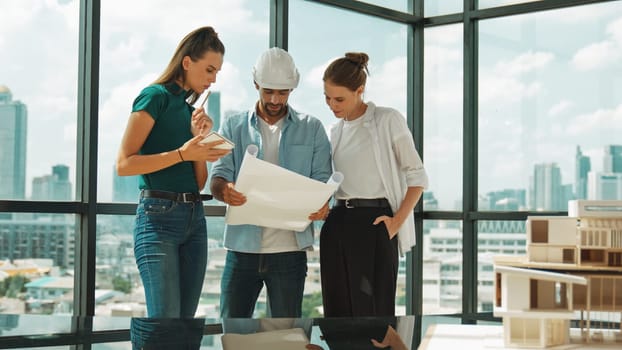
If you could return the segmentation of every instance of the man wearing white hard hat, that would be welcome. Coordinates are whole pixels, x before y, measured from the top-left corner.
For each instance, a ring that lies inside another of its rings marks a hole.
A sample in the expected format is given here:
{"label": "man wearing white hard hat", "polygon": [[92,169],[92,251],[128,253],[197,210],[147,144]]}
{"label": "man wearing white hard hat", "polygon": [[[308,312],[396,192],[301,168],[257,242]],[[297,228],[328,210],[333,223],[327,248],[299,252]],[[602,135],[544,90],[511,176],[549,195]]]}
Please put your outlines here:
{"label": "man wearing white hard hat", "polygon": [[[213,164],[210,188],[215,198],[232,206],[243,205],[246,201],[244,194],[236,191],[234,187],[246,148],[252,144],[258,146],[259,150],[257,157],[318,181],[326,182],[332,173],[329,141],[323,126],[318,119],[295,110],[288,104],[288,98],[298,84],[300,75],[291,56],[285,50],[275,47],[267,50],[259,57],[253,68],[254,83],[260,97],[251,110],[227,118],[222,124],[220,133],[234,142],[236,146],[231,153]],[[306,250],[311,248],[314,240],[312,224],[300,232],[249,225],[225,225],[225,246],[227,253],[221,284],[220,310],[222,318],[235,318],[252,317],[259,293],[265,284],[268,297],[270,317],[301,317],[303,292],[307,269]],[[310,215],[309,220],[323,220],[329,211],[326,205]]]}

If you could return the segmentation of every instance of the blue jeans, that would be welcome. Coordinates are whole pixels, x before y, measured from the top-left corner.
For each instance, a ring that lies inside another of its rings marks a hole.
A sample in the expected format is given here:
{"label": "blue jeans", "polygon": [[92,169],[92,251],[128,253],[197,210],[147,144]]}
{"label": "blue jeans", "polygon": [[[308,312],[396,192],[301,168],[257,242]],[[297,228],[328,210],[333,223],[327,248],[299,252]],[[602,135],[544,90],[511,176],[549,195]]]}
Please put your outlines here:
{"label": "blue jeans", "polygon": [[187,318],[194,317],[202,290],[207,260],[207,231],[202,202],[198,201],[186,203],[157,198],[141,198],[137,210],[134,234],[134,251],[137,264],[144,287],[148,317],[157,318]]}
{"label": "blue jeans", "polygon": [[205,326],[205,320],[196,318],[186,319],[180,319],[170,318],[166,319],[140,318],[131,318],[130,333],[132,349],[139,350],[168,350],[172,349],[181,350],[196,350],[200,349]]}
{"label": "blue jeans", "polygon": [[261,254],[243,253],[228,250],[221,282],[221,296],[220,300],[221,318],[247,318],[252,317],[258,296],[264,284],[266,285],[269,306],[268,317],[301,317],[304,286],[307,270],[307,259],[306,252],[302,251],[279,253]]}

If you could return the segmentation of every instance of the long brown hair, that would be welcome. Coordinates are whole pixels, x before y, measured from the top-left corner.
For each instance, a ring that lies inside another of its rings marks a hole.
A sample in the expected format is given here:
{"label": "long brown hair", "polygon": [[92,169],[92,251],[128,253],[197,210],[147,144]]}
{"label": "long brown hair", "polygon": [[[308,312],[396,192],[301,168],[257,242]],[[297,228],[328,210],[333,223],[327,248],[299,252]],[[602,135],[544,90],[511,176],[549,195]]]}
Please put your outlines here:
{"label": "long brown hair", "polygon": [[368,63],[369,57],[366,53],[360,52],[348,52],[344,56],[333,61],[326,69],[323,76],[323,81],[325,82],[329,81],[333,84],[345,87],[352,91],[356,91],[360,86],[364,86],[369,73],[367,65]]}
{"label": "long brown hair", "polygon": [[[218,39],[218,35],[211,26],[206,26],[197,29],[191,32],[184,37],[178,45],[169,63],[161,75],[154,82],[154,84],[170,84],[180,80],[185,83],[185,72],[182,63],[184,57],[188,56],[194,61],[199,60],[208,51],[220,53],[224,56],[225,50],[224,44]],[[192,91],[190,97],[190,104],[193,104],[199,96],[196,92]]]}

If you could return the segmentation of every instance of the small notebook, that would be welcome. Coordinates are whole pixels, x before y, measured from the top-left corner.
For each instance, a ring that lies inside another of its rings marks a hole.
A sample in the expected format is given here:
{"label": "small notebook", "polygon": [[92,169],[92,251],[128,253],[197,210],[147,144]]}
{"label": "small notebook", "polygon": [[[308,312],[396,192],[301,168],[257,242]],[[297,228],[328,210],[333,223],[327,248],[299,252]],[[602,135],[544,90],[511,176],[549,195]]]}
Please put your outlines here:
{"label": "small notebook", "polygon": [[214,147],[214,148],[221,149],[233,149],[235,145],[233,142],[221,135],[216,132],[212,131],[204,137],[204,139],[200,141],[200,143],[204,143],[216,141],[221,140],[225,141],[225,142],[221,144]]}
{"label": "small notebook", "polygon": [[227,333],[223,334],[221,338],[223,350],[251,349],[256,350],[304,350],[309,341],[303,329],[301,328],[292,328],[290,329],[285,329],[247,334]]}

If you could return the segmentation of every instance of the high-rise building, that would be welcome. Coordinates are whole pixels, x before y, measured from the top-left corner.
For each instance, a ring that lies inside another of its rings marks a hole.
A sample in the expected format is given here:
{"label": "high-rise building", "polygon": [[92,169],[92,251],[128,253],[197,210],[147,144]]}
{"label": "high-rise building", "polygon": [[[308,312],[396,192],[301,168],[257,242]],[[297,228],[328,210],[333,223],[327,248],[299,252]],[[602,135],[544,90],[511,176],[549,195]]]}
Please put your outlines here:
{"label": "high-rise building", "polygon": [[0,199],[25,199],[26,148],[27,128],[27,106],[19,101],[13,101],[11,91],[5,86],[0,85],[0,165]]}
{"label": "high-rise building", "polygon": [[622,199],[622,173],[589,172],[588,177],[588,199],[595,200],[618,200]]}
{"label": "high-rise building", "polygon": [[534,210],[567,210],[567,202],[564,202],[563,190],[562,185],[561,170],[557,163],[543,163],[534,165],[534,171],[530,191],[530,207]]}
{"label": "high-rise building", "polygon": [[509,211],[524,210],[526,207],[526,189],[505,189],[503,190],[488,192],[483,201],[486,207],[480,207],[479,210],[490,210]]}
{"label": "high-rise building", "polygon": [[7,259],[10,261],[17,259],[53,259],[54,265],[62,268],[73,269],[75,258],[75,218],[71,215],[55,215],[51,220],[47,218],[0,220],[0,259]]}
{"label": "high-rise building", "polygon": [[424,193],[423,191],[422,199],[425,210],[437,210],[438,208],[438,201],[435,197],[433,192],[431,191],[425,191]]}
{"label": "high-rise building", "polygon": [[577,152],[575,156],[575,170],[574,191],[576,199],[587,199],[587,175],[592,169],[592,163],[589,156],[584,155],[581,151],[581,146],[577,146]]}
{"label": "high-rise building", "polygon": [[603,173],[622,173],[622,145],[609,145],[605,147],[605,154],[603,158]]}
{"label": "high-rise building", "polygon": [[[221,123],[221,92],[217,91],[212,91],[208,99],[207,107],[207,111],[208,115],[212,118],[213,123],[212,130],[215,131],[219,131]],[[213,162],[207,162],[208,172],[208,179],[207,184],[211,180],[212,166]],[[204,192],[209,192],[209,186],[206,186]]]}
{"label": "high-rise building", "polygon": [[139,176],[119,176],[116,171],[116,168],[113,167],[113,194],[112,198],[114,202],[126,202],[135,203],[138,201],[139,193]]}
{"label": "high-rise building", "polygon": [[207,114],[211,117],[213,121],[213,126],[211,130],[218,131],[220,127],[221,117],[221,93],[218,91],[212,91],[209,96],[208,101]]}
{"label": "high-rise building", "polygon": [[69,180],[69,167],[61,164],[53,166],[51,174],[33,178],[32,183],[32,200],[72,200],[72,186]]}

